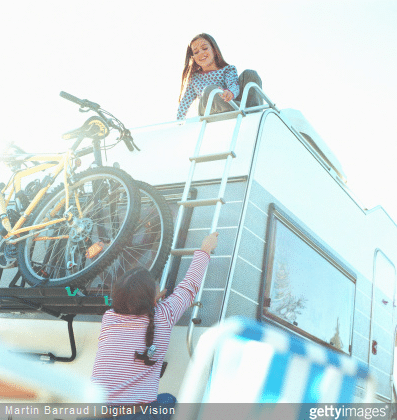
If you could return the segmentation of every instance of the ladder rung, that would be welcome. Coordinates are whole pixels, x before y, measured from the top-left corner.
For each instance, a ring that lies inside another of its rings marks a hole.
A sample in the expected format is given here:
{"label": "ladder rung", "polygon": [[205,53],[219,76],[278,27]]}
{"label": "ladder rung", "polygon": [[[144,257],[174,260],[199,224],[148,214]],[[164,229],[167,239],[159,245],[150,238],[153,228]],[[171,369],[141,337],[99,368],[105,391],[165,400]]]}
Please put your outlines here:
{"label": "ladder rung", "polygon": [[246,113],[242,110],[235,110],[237,111],[223,112],[225,113],[212,114],[208,116],[204,116],[200,117],[200,121],[214,122],[219,121],[236,118],[241,113],[244,117]]}
{"label": "ladder rung", "polygon": [[195,251],[199,249],[200,248],[181,248],[177,249],[173,249],[171,250],[171,254],[174,256],[191,255],[193,255]]}
{"label": "ladder rung", "polygon": [[196,163],[213,161],[226,159],[228,156],[232,156],[232,158],[236,158],[236,154],[232,151],[227,151],[229,152],[225,152],[213,154],[204,155],[195,157],[189,157],[190,161],[196,161]]}
{"label": "ladder rung", "polygon": [[206,206],[215,205],[219,202],[223,204],[225,204],[226,203],[223,198],[216,198],[212,199],[203,199],[195,200],[181,201],[176,204],[187,207],[193,207]]}

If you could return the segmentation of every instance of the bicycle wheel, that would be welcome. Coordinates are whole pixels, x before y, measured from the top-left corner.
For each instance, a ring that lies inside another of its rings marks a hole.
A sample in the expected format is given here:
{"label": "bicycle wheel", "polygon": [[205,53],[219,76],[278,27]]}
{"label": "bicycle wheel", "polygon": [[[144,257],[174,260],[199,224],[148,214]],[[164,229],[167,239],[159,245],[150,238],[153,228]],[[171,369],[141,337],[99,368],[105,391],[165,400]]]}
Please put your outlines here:
{"label": "bicycle wheel", "polygon": [[132,237],[125,246],[113,263],[97,276],[92,283],[92,287],[111,287],[114,281],[128,270],[140,266],[149,270],[156,279],[161,274],[170,252],[173,235],[173,217],[170,209],[164,197],[158,192],[156,188],[146,183],[139,181],[134,181],[139,189],[141,198],[141,215]]}
{"label": "bicycle wheel", "polygon": [[140,200],[139,191],[130,175],[119,169],[108,167],[99,167],[82,172],[75,176],[69,190],[69,202],[67,210],[65,206],[65,191],[63,185],[58,186],[47,198],[40,207],[32,216],[32,225],[36,225],[60,218],[66,213],[72,213],[72,218],[67,221],[48,226],[19,244],[18,249],[18,263],[22,276],[30,285],[61,286],[77,286],[85,285],[110,264],[131,238],[140,214]]}

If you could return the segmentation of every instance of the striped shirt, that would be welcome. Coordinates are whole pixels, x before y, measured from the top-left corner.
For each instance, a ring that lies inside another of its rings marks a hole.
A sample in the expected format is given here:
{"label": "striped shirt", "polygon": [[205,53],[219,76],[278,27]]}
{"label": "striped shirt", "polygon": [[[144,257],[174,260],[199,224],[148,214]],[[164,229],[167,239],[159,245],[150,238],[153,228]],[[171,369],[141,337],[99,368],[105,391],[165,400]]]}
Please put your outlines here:
{"label": "striped shirt", "polygon": [[195,73],[190,77],[184,94],[179,105],[177,115],[177,119],[180,120],[184,119],[191,105],[196,98],[201,98],[206,87],[214,84],[225,90],[229,90],[233,95],[234,100],[239,94],[240,89],[239,87],[237,70],[235,66],[231,65],[227,65],[222,69],[199,73]]}
{"label": "striped shirt", "polygon": [[160,374],[162,365],[169,343],[172,328],[180,318],[187,308],[193,303],[195,295],[198,291],[209,261],[209,255],[203,251],[196,251],[185,278],[179,283],[170,296],[156,305],[154,319],[155,328],[153,344],[157,347],[152,360],[157,360],[153,366],[146,366],[142,360],[135,359],[135,351],[143,353],[146,348],[145,340],[146,330],[149,320],[147,315],[142,316],[117,314],[113,309],[106,311],[103,317],[96,356],[91,380],[103,387],[107,395],[107,402],[111,404],[133,404],[154,402],[157,398]]}

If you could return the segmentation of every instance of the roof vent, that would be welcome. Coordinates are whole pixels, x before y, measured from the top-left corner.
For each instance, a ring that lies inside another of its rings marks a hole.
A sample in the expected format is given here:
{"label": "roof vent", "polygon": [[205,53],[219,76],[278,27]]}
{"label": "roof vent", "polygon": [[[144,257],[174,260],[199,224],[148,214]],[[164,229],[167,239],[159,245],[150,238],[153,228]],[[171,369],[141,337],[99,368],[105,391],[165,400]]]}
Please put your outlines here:
{"label": "roof vent", "polygon": [[346,182],[346,176],[339,161],[324,141],[313,128],[300,111],[292,109],[283,109],[281,114],[285,115],[292,125],[303,137],[307,142],[317,153],[329,167],[331,167],[344,182]]}

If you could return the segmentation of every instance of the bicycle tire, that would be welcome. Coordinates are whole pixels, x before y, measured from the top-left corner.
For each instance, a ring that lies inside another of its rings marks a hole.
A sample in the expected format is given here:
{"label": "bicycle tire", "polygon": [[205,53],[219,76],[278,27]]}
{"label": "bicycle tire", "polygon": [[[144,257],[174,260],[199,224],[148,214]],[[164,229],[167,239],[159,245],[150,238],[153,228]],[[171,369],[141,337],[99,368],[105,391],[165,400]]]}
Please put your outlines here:
{"label": "bicycle tire", "polygon": [[173,216],[170,208],[164,197],[156,188],[151,185],[141,181],[135,181],[141,197],[141,215],[134,231],[133,235],[113,263],[97,276],[92,283],[93,288],[97,287],[104,288],[111,288],[114,281],[127,271],[140,266],[150,271],[155,278],[159,277],[164,267],[169,255],[172,243],[173,235]]}
{"label": "bicycle tire", "polygon": [[[140,199],[139,190],[131,176],[120,169],[109,167],[97,167],[83,172],[74,176],[69,187],[69,210],[65,208],[65,195],[63,185],[56,187],[43,202],[39,209],[33,213],[31,226],[62,217],[66,210],[73,214],[72,220],[51,225],[44,231],[29,237],[18,245],[18,263],[22,277],[32,286],[83,286],[90,282],[94,277],[112,263],[124,246],[131,238],[140,214]],[[100,252],[87,255],[92,251],[94,244]]]}

